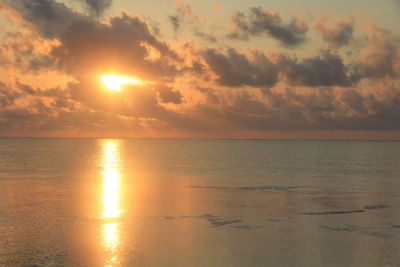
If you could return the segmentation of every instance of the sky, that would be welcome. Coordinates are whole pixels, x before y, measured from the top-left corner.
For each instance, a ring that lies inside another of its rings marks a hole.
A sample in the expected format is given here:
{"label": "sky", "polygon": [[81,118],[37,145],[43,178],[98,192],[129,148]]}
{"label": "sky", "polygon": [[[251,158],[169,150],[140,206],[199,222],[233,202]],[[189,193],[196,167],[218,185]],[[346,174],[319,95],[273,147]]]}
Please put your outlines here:
{"label": "sky", "polygon": [[[270,139],[400,139],[400,0],[338,0],[334,1],[316,0],[291,1],[287,0],[217,0],[156,0],[138,1],[116,0],[0,0],[0,136],[128,138],[245,138]],[[118,77],[122,85],[109,89],[103,77]]]}

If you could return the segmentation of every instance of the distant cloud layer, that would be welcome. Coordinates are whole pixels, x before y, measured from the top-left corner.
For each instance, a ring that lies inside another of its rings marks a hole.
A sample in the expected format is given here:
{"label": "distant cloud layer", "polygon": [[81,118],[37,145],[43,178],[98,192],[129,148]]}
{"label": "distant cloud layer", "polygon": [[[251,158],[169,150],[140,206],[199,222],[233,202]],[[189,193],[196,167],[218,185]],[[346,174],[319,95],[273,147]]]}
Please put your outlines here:
{"label": "distant cloud layer", "polygon": [[[372,24],[360,26],[355,17],[342,18],[325,15],[305,19],[299,14],[287,21],[278,13],[256,6],[246,11],[236,11],[225,25],[217,25],[208,19],[201,17],[191,5],[181,0],[174,1],[174,11],[164,17],[167,27],[156,28],[152,21],[123,10],[119,16],[107,16],[107,11],[113,4],[111,0],[80,0],[75,2],[47,0],[8,0],[1,4],[1,12],[7,15],[13,27],[3,29],[0,38],[0,59],[3,75],[0,82],[0,135],[38,135],[156,137],[269,137],[268,133],[275,131],[288,136],[297,131],[307,132],[308,136],[328,136],[333,131],[378,133],[382,136],[391,136],[400,131],[400,73],[399,34]],[[147,82],[140,85],[125,85],[120,93],[105,90],[98,76],[110,73],[139,77]],[[210,1],[210,8],[214,5],[225,12],[225,8]],[[262,48],[266,44],[273,48]]]}

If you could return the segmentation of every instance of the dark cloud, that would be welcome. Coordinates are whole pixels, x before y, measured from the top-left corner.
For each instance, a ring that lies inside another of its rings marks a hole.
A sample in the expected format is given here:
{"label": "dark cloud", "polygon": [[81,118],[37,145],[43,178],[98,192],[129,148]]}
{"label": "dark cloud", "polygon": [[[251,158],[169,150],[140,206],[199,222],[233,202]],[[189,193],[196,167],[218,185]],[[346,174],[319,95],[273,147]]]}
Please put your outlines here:
{"label": "dark cloud", "polygon": [[133,131],[143,130],[138,121],[133,119],[127,121],[114,114],[103,112],[87,110],[69,110],[59,109],[54,106],[48,107],[44,106],[42,102],[39,101],[27,107],[17,107],[9,108],[0,112],[0,129],[3,135],[9,133],[14,135],[31,136],[41,136],[50,134],[58,131],[63,136],[69,136],[72,131],[83,133],[86,131],[92,132],[103,133],[106,131],[114,132],[115,131]]}
{"label": "dark cloud", "polygon": [[370,116],[376,121],[381,121],[377,124],[371,124],[370,127],[375,127],[373,128],[378,129],[381,127],[387,128],[389,129],[398,128],[400,124],[400,89],[397,85],[397,87],[392,87],[389,91],[391,94],[383,97],[370,94],[365,98],[365,100],[370,109],[371,114]]}
{"label": "dark cloud", "polygon": [[36,94],[36,90],[33,89],[30,85],[24,84],[20,82],[19,81],[18,79],[16,82],[16,86],[22,91],[27,94],[32,95]]}
{"label": "dark cloud", "polygon": [[[175,71],[174,62],[178,60],[177,55],[163,42],[151,34],[148,24],[138,17],[124,13],[119,17],[111,17],[108,25],[98,23],[91,20],[81,21],[71,25],[60,37],[61,45],[54,49],[52,55],[59,59],[60,66],[70,72],[80,73],[98,69],[98,71],[102,71],[106,70],[154,79],[174,75]],[[152,48],[162,56],[157,59],[148,59],[152,52]]]}
{"label": "dark cloud", "polygon": [[52,39],[59,37],[60,33],[67,29],[69,25],[78,20],[89,19],[84,16],[69,9],[65,4],[50,0],[8,0],[7,3],[13,8],[19,12],[24,20],[32,24],[41,34],[47,38]]}
{"label": "dark cloud", "polygon": [[206,102],[213,105],[217,105],[221,102],[218,95],[214,89],[210,88],[200,87],[195,88],[195,89],[203,94],[206,98]]}
{"label": "dark cloud", "polygon": [[180,16],[178,15],[174,15],[176,16],[168,16],[168,20],[172,26],[173,29],[176,35],[178,33],[181,27],[182,22]]}
{"label": "dark cloud", "polygon": [[[73,11],[63,4],[49,0],[17,0],[9,3],[11,6],[20,12],[25,20],[29,22],[46,38],[59,40],[61,44],[54,48],[51,54],[56,60],[60,68],[74,75],[90,72],[103,71],[107,70],[140,76],[162,77],[173,75],[175,71],[174,62],[178,60],[178,56],[167,45],[152,34],[150,26],[143,20],[136,16],[124,13],[119,17],[111,17],[106,25],[87,16]],[[157,60],[148,60],[152,48],[162,56]]]}
{"label": "dark cloud", "polygon": [[363,76],[363,70],[357,66],[349,67],[345,66],[342,59],[339,55],[335,54],[328,50],[324,50],[320,56],[304,59],[300,61],[296,59],[290,58],[284,55],[280,55],[277,61],[277,64],[280,70],[285,74],[289,81],[293,84],[313,87],[326,86],[340,86],[347,87],[352,85],[359,81]]}
{"label": "dark cloud", "polygon": [[[268,130],[342,130],[350,131],[363,130],[369,131],[390,130],[400,130],[400,93],[380,99],[371,94],[364,97],[358,93],[351,90],[342,94],[337,94],[332,88],[319,88],[310,93],[300,93],[295,90],[288,89],[283,92],[274,92],[269,90],[265,91],[266,95],[270,101],[265,103],[245,95],[239,95],[233,105],[227,105],[217,114],[224,122],[221,124],[228,125],[235,129],[244,129],[261,131]],[[349,108],[350,112],[346,112]]]}
{"label": "dark cloud", "polygon": [[108,9],[111,5],[113,1],[114,0],[80,0],[83,1],[88,6],[93,14],[97,17],[98,17],[102,16],[106,9]]}
{"label": "dark cloud", "polygon": [[208,49],[203,52],[203,56],[209,67],[218,77],[217,82],[221,85],[233,87],[245,85],[252,86],[271,87],[277,82],[278,76],[278,72],[273,63],[262,53],[253,51],[250,59],[244,55],[239,53],[234,48],[229,48],[226,55],[221,53],[214,49]]}
{"label": "dark cloud", "polygon": [[191,63],[193,64],[187,69],[193,73],[198,75],[202,75],[206,72],[205,68],[206,69],[204,65],[196,61],[195,61]]}
{"label": "dark cloud", "polygon": [[315,27],[325,41],[336,47],[344,46],[349,44],[354,32],[354,20],[350,19],[347,21],[337,22],[328,26],[327,23],[328,17],[323,17],[316,23]]}
{"label": "dark cloud", "polygon": [[17,79],[15,85],[15,87],[22,91],[23,93],[34,96],[54,97],[67,97],[66,93],[65,95],[65,90],[63,90],[59,88],[52,88],[48,89],[34,88],[31,86],[27,84],[25,84],[21,82]]}
{"label": "dark cloud", "polygon": [[217,40],[216,36],[212,33],[206,33],[197,28],[195,28],[194,31],[195,36],[196,36],[208,42],[212,43],[216,43],[217,41]]}
{"label": "dark cloud", "polygon": [[361,115],[366,114],[368,110],[367,109],[366,102],[362,95],[355,90],[351,89],[344,91],[341,96],[341,100],[346,104],[350,110],[354,110],[357,113]]}
{"label": "dark cloud", "polygon": [[250,36],[258,36],[265,34],[276,39],[286,46],[291,47],[297,46],[305,42],[308,29],[308,25],[299,18],[295,18],[288,24],[284,24],[279,14],[270,12],[269,10],[258,7],[252,7],[247,15],[242,12],[236,12],[232,18],[234,29],[228,36],[234,39],[242,39],[246,40]]}
{"label": "dark cloud", "polygon": [[284,127],[281,129],[289,129],[292,127],[300,129],[304,129],[316,127],[320,124],[325,122],[336,116],[339,107],[336,102],[335,95],[331,88],[318,88],[306,92],[298,91],[294,88],[290,88],[290,87],[281,92],[265,90],[264,92],[269,101],[270,112],[278,121],[274,122],[275,127]]}
{"label": "dark cloud", "polygon": [[233,112],[241,114],[246,114],[246,116],[259,115],[265,115],[266,113],[267,108],[265,104],[256,99],[252,99],[248,94],[239,94],[235,99],[235,101],[231,108]]}
{"label": "dark cloud", "polygon": [[5,84],[6,83],[0,82],[0,111],[1,113],[1,109],[13,105],[15,100],[21,97],[21,94],[14,91],[9,88],[10,87]]}
{"label": "dark cloud", "polygon": [[158,93],[159,98],[160,98],[162,103],[168,103],[181,104],[182,102],[182,96],[180,92],[176,90],[173,90],[173,88],[166,86],[160,86],[156,88],[156,90]]}

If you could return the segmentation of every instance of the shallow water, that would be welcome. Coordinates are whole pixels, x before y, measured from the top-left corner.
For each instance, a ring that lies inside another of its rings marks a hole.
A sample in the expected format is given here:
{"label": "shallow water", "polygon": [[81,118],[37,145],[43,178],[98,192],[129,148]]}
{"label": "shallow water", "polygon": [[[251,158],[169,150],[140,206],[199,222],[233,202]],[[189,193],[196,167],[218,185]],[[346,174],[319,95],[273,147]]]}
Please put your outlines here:
{"label": "shallow water", "polygon": [[126,140],[9,138],[0,138],[0,265],[5,266],[400,266],[400,142],[307,141],[191,140]]}

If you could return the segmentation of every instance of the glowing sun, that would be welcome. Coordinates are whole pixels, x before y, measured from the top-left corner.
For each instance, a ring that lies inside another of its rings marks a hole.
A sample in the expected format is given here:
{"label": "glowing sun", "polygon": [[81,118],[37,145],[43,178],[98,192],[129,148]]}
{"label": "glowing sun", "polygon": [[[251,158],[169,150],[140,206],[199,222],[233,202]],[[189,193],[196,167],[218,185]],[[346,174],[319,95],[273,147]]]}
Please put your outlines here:
{"label": "glowing sun", "polygon": [[133,77],[128,77],[110,74],[108,75],[101,76],[101,79],[106,88],[110,90],[117,91],[121,91],[121,86],[126,84],[137,85],[142,83],[142,82],[139,78]]}

